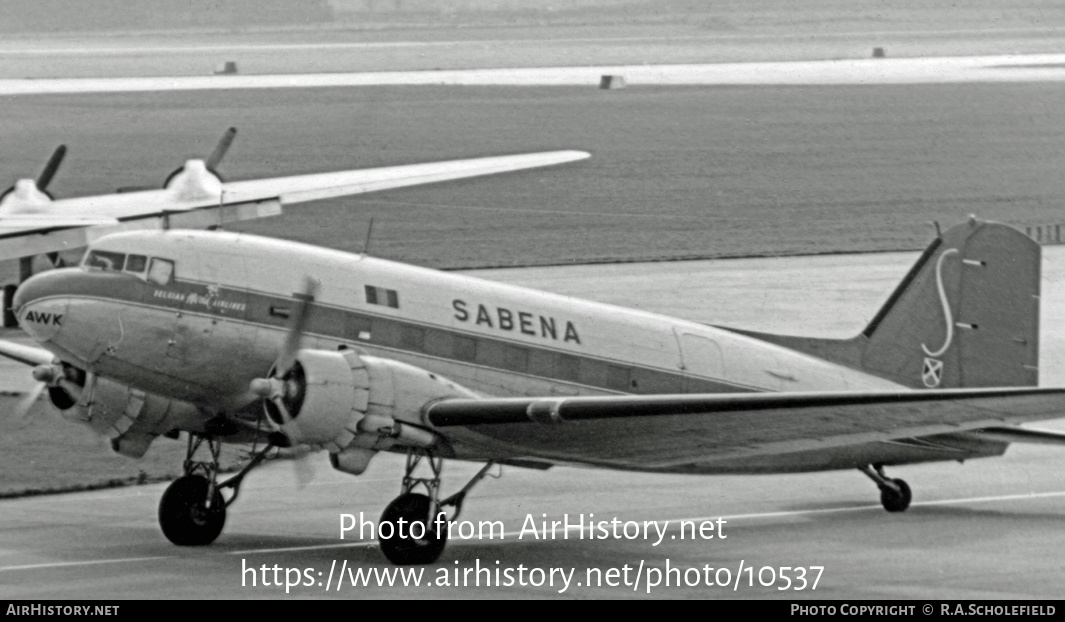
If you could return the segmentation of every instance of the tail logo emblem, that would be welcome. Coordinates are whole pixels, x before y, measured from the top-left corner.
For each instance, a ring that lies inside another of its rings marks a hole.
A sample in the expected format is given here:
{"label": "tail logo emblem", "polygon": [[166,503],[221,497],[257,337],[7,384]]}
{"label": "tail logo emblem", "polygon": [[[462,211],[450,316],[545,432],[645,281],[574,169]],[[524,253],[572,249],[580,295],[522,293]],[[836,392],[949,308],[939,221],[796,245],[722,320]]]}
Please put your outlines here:
{"label": "tail logo emblem", "polygon": [[935,388],[939,386],[942,380],[943,366],[942,361],[925,357],[922,374],[922,381],[927,388]]}
{"label": "tail logo emblem", "polygon": [[[921,345],[923,351],[929,357],[934,357],[931,359],[925,359],[925,370],[927,371],[929,367],[929,361],[942,355],[950,347],[953,337],[953,327],[954,323],[950,306],[943,283],[942,272],[943,263],[947,256],[959,253],[958,249],[950,249],[943,252],[938,259],[936,266],[936,283],[938,292],[942,306],[946,328],[946,335],[944,343],[939,349],[932,351],[923,343]],[[925,382],[926,386],[934,386],[938,385],[938,379],[935,385],[928,385],[928,381],[926,377]]]}

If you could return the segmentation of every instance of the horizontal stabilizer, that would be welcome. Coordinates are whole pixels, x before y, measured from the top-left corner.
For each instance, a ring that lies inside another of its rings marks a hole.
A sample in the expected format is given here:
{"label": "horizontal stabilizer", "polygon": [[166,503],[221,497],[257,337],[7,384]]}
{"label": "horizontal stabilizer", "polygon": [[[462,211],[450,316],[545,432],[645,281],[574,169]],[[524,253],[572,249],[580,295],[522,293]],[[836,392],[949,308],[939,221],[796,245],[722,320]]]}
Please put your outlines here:
{"label": "horizontal stabilizer", "polygon": [[964,433],[964,435],[977,439],[1013,443],[1019,443],[1053,445],[1061,446],[1065,445],[1065,433],[1048,430],[1025,428],[997,427],[995,428],[986,428]]}

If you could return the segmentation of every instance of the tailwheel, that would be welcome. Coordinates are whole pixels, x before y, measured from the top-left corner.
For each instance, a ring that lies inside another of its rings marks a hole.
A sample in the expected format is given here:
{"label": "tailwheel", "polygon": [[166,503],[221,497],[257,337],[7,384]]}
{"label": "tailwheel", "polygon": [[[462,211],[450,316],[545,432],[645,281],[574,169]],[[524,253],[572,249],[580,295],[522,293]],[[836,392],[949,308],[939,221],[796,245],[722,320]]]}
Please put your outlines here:
{"label": "tailwheel", "polygon": [[[448,520],[445,513],[438,511],[431,521],[432,507],[436,504],[426,495],[408,492],[399,496],[387,506],[382,515],[378,533],[381,550],[391,562],[398,565],[427,564],[435,562],[443,551],[446,544],[448,532]],[[391,534],[384,533],[391,530]]]}
{"label": "tailwheel", "polygon": [[[159,504],[159,522],[164,535],[173,543],[180,546],[197,546],[210,544],[218,537],[224,526],[226,515],[226,505],[220,492],[210,482],[207,478],[199,475],[186,475],[174,481],[165,491]],[[214,487],[213,494],[209,496],[208,490]]]}
{"label": "tailwheel", "polygon": [[873,466],[865,465],[858,468],[876,483],[881,492],[881,502],[886,511],[894,513],[905,511],[909,507],[912,500],[911,489],[904,480],[888,478],[883,472],[883,465],[879,464]]}
{"label": "tailwheel", "polygon": [[886,511],[891,512],[904,512],[909,506],[912,499],[912,493],[907,483],[901,479],[890,479],[889,482],[894,485],[894,488],[888,487],[881,488],[881,502]]}

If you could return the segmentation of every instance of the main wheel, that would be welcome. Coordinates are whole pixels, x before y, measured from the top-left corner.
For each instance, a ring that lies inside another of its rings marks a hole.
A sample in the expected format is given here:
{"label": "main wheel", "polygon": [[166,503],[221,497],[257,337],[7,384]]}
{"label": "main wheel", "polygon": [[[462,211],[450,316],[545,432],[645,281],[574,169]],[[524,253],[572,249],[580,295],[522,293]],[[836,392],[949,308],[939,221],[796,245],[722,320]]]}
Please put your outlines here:
{"label": "main wheel", "polygon": [[444,549],[447,539],[447,523],[446,516],[442,511],[438,514],[437,519],[426,524],[430,513],[431,501],[425,494],[408,493],[398,497],[387,506],[382,515],[378,530],[378,538],[382,551],[391,562],[398,565],[428,564],[437,560]]}
{"label": "main wheel", "polygon": [[224,526],[226,514],[225,501],[220,493],[216,488],[210,509],[206,504],[209,481],[202,476],[195,475],[181,477],[173,482],[165,491],[159,504],[159,524],[164,534],[172,543],[182,546],[196,546],[209,544],[217,538]]}
{"label": "main wheel", "polygon": [[889,512],[904,512],[909,506],[912,499],[912,493],[907,483],[901,479],[892,479],[891,482],[897,486],[899,490],[897,492],[886,488],[881,490],[881,501],[884,508]]}

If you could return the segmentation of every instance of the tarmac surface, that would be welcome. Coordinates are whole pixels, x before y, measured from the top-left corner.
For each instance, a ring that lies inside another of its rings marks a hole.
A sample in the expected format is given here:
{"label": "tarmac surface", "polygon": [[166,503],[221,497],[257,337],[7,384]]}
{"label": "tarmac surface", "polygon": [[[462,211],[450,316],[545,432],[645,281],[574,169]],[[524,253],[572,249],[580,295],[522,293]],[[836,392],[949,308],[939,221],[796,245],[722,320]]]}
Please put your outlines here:
{"label": "tarmac surface", "polygon": [[607,65],[564,67],[306,74],[47,79],[0,79],[0,95],[190,90],[296,88],[384,85],[490,85],[527,86],[596,85],[604,75],[622,76],[626,83],[646,85],[743,85],[926,84],[972,82],[1036,82],[1065,80],[1065,54],[1017,55],[923,58],[842,60],[666,65]]}
{"label": "tarmac surface", "polygon": [[[906,479],[914,490],[914,505],[902,515],[883,512],[873,483],[857,472],[735,477],[666,476],[567,468],[539,472],[505,467],[502,479],[486,479],[469,496],[461,520],[468,521],[468,539],[455,535],[440,561],[424,568],[419,587],[360,571],[393,571],[367,532],[340,534],[341,523],[363,517],[372,522],[397,491],[403,467],[400,456],[379,455],[364,476],[352,477],[332,470],[321,455],[313,456],[317,478],[301,489],[290,464],[272,463],[250,476],[218,542],[204,548],[176,548],[165,541],[156,524],[156,507],[164,485],[5,500],[0,505],[5,540],[0,550],[0,598],[191,598],[382,597],[423,598],[590,597],[908,599],[1051,598],[1060,597],[1062,528],[1065,519],[1065,455],[1058,448],[1016,445],[1002,458],[895,468],[888,474]],[[916,256],[910,253],[878,254],[475,271],[479,276],[612,302],[638,303],[644,309],[746,328],[841,336],[855,333],[874,312]],[[1065,384],[1061,327],[1065,308],[1065,247],[1047,247],[1044,261],[1043,384]],[[580,539],[578,530],[542,530],[542,521],[565,521],[618,520],[619,531],[597,540]],[[449,462],[444,471],[445,495],[461,486],[478,466]],[[709,520],[727,538],[695,539],[682,520],[698,526]],[[500,521],[504,529],[493,537],[473,535],[482,521]],[[810,584],[797,591],[800,566]],[[613,586],[605,578],[612,567],[619,573]],[[1049,422],[1041,427],[1065,430],[1065,423]]]}

